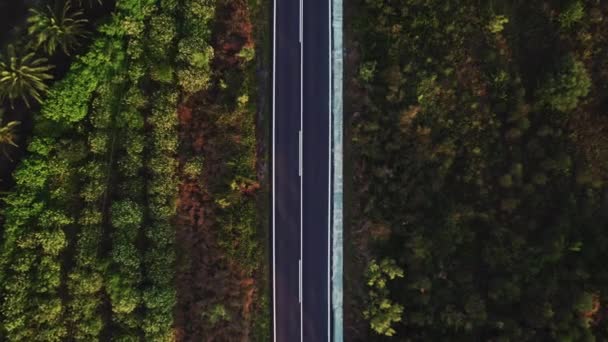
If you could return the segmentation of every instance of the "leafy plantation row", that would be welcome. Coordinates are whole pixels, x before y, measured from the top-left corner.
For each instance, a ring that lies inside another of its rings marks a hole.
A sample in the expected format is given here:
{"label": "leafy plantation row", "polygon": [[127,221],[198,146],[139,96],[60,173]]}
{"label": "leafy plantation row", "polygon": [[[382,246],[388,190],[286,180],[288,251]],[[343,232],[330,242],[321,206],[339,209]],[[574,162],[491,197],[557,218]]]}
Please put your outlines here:
{"label": "leafy plantation row", "polygon": [[36,121],[34,137],[28,148],[30,154],[15,172],[16,187],[6,198],[4,234],[2,239],[0,281],[5,287],[1,289],[2,333],[6,339],[14,341],[63,341],[69,337],[78,340],[94,340],[105,334],[116,340],[135,341],[143,337],[151,341],[167,341],[172,339],[173,311],[176,295],[173,283],[175,248],[171,220],[174,215],[177,192],[177,124],[176,109],[181,93],[185,95],[204,89],[210,78],[210,67],[213,51],[209,43],[215,4],[209,0],[160,1],[118,0],[112,21],[101,28],[88,53],[77,59],[64,79],[52,87]]}

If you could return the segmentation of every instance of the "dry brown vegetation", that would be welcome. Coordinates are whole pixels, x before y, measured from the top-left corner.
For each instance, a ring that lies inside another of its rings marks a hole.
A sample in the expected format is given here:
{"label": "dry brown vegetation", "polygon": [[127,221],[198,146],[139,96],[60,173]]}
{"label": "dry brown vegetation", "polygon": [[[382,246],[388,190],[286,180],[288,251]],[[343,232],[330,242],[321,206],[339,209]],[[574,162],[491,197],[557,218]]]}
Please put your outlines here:
{"label": "dry brown vegetation", "polygon": [[[253,48],[252,27],[246,1],[223,1],[217,11],[214,42],[215,57],[213,62],[214,84],[210,89],[193,95],[179,110],[181,179],[177,221],[176,221],[179,270],[177,274],[178,304],[176,308],[177,339],[188,341],[249,341],[252,337],[254,314],[263,309],[258,302],[260,289],[255,277],[261,270],[257,268],[252,270],[227,252],[223,220],[217,216],[227,215],[218,200],[223,194],[233,172],[227,164],[234,146],[246,146],[252,137],[247,136],[253,130],[242,126],[254,123],[254,112],[231,105],[225,105],[227,98],[237,99],[242,93],[243,76],[235,72],[247,62],[239,53],[245,48]],[[242,200],[253,202],[260,185],[253,178],[239,182],[233,191]],[[202,157],[202,172],[194,177],[184,170],[187,163],[194,157]],[[242,240],[235,239],[227,243],[234,248],[251,243],[244,236]],[[255,170],[255,158],[247,160],[250,170]],[[243,115],[251,116],[248,120]]]}

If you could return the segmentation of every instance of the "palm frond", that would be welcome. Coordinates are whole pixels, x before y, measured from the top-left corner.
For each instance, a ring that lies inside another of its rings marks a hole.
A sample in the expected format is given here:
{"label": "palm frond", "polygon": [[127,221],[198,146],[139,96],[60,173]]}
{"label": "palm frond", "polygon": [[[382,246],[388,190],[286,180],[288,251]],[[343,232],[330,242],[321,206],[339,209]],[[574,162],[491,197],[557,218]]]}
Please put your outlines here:
{"label": "palm frond", "polygon": [[19,121],[12,121],[3,126],[0,126],[0,145],[7,145],[5,144],[11,145],[15,147],[19,147],[18,146],[15,141],[17,137],[16,132],[16,127],[21,124],[20,123]]}
{"label": "palm frond", "polygon": [[30,104],[29,99],[32,98],[39,103],[42,101],[42,96],[47,92],[48,88],[44,81],[52,79],[52,75],[47,72],[54,67],[47,64],[47,58],[37,58],[34,52],[30,52],[22,56],[19,55],[13,45],[9,45],[6,54],[0,57],[0,102],[8,98],[12,105],[16,99],[21,98],[29,108]]}
{"label": "palm frond", "polygon": [[104,1],[100,0],[77,0],[79,6],[83,6],[83,4],[89,5],[87,6],[90,8],[91,8],[96,5],[102,5]]}
{"label": "palm frond", "polygon": [[30,15],[27,20],[28,24],[28,34],[31,37],[36,48],[42,48],[47,55],[53,55],[58,47],[67,55],[80,45],[80,39],[86,37],[88,33],[86,27],[87,19],[83,18],[84,14],[82,10],[72,10],[71,1],[67,0],[60,11],[55,11],[47,5],[46,10],[30,9]]}

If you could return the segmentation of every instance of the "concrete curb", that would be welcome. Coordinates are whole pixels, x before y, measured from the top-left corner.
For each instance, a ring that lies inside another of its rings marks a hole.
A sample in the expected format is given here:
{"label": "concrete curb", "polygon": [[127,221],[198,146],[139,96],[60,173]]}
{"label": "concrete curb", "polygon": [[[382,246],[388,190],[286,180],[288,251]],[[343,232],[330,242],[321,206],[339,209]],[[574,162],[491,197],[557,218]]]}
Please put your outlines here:
{"label": "concrete curb", "polygon": [[331,0],[332,21],[331,52],[332,86],[331,102],[332,110],[332,178],[333,182],[332,197],[332,274],[331,284],[332,320],[333,342],[343,342],[344,338],[343,333],[343,0]]}

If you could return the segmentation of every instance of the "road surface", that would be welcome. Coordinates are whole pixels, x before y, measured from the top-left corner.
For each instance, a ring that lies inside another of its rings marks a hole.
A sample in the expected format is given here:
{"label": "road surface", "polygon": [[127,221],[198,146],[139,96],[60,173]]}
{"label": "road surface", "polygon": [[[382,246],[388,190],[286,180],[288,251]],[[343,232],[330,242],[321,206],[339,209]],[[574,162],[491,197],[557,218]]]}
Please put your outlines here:
{"label": "road surface", "polygon": [[303,140],[303,170],[302,174],[303,204],[302,247],[303,251],[302,272],[303,341],[329,341],[329,336],[329,223],[330,165],[329,161],[330,145],[330,71],[329,28],[330,0],[303,0]]}
{"label": "road surface", "polygon": [[276,0],[273,55],[273,137],[272,141],[273,165],[272,203],[273,243],[273,306],[274,336],[276,342],[301,341],[300,319],[299,278],[301,207],[301,195],[299,171],[299,133],[301,126],[301,82],[299,28],[299,0]]}
{"label": "road surface", "polygon": [[330,329],[329,249],[330,143],[330,0],[275,0],[274,6],[273,59],[273,166],[272,170],[273,186],[272,190],[273,272],[273,312],[274,340],[278,342],[308,341],[315,342],[329,341]]}

